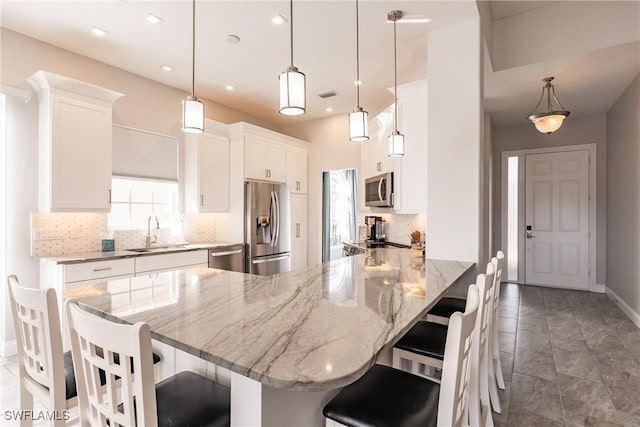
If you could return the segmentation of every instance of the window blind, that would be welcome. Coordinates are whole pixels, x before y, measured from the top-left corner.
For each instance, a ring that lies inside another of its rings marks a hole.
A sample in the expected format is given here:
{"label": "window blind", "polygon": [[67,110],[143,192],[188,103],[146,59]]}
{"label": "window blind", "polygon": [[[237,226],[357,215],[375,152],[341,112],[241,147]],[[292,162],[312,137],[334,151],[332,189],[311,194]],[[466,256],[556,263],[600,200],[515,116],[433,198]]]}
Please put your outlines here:
{"label": "window blind", "polygon": [[117,125],[113,125],[112,143],[112,175],[117,176],[178,182],[178,142],[177,138],[172,137]]}

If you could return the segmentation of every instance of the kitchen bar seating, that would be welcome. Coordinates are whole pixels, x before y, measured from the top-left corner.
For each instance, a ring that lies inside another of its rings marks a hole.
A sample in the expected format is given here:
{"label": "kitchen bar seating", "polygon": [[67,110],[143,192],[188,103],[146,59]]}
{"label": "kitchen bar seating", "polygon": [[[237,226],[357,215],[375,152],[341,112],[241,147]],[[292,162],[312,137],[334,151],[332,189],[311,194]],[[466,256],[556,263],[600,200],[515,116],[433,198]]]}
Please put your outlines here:
{"label": "kitchen bar seating", "polygon": [[[81,426],[99,425],[122,426],[226,426],[230,424],[230,389],[193,372],[181,372],[154,385],[151,344],[151,332],[148,324],[143,322],[128,325],[113,323],[81,310],[74,300],[67,300],[65,305],[70,334],[74,366],[76,373]],[[99,370],[106,371],[106,390],[94,387],[99,381]],[[115,382],[120,377],[120,384]],[[120,361],[115,360],[117,354]]]}
{"label": "kitchen bar seating", "polygon": [[343,388],[323,409],[323,416],[346,426],[362,427],[369,426],[383,427],[422,426],[467,426],[470,366],[473,334],[479,302],[478,287],[471,285],[468,292],[466,309],[464,313],[452,314],[447,335],[443,368],[442,384],[397,369],[381,365],[375,365],[357,381]]}
{"label": "kitchen bar seating", "polygon": [[[494,264],[489,262],[485,275],[478,275],[477,285],[479,294],[479,305],[477,319],[474,332],[475,338],[472,354],[472,368],[469,398],[469,418],[471,425],[493,426],[493,422],[490,409],[490,401],[488,387],[488,354],[487,350],[490,334],[491,305],[494,286]],[[434,367],[439,367],[443,365],[446,356],[444,350],[444,340],[448,334],[448,326],[424,321],[420,321],[403,336],[395,345],[393,349],[393,366],[400,369],[402,359]]]}
{"label": "kitchen bar seating", "polygon": [[[43,290],[26,288],[19,285],[18,278],[11,274],[7,279],[7,286],[16,337],[20,391],[20,409],[24,411],[33,410],[34,398],[40,401],[50,410],[55,412],[55,425],[66,425],[66,411],[77,404],[76,395],[68,396],[65,378],[63,347],[56,293],[52,287]],[[20,425],[32,425],[33,420],[28,417],[21,417]],[[71,381],[76,382],[72,376]]]}

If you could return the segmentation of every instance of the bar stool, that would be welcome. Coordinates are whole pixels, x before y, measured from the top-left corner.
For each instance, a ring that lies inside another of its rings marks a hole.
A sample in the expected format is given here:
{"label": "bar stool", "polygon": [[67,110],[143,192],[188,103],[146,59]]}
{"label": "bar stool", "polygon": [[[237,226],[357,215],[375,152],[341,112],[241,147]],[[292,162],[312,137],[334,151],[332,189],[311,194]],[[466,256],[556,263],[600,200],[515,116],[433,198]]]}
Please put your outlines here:
{"label": "bar stool", "polygon": [[[193,372],[181,372],[154,385],[150,327],[142,321],[132,325],[116,324],[88,313],[80,309],[75,301],[69,299],[65,304],[69,328],[74,367],[76,373],[81,426],[99,425],[144,426],[228,426],[230,422],[230,389]],[[106,372],[106,385],[104,389],[94,387],[100,381],[98,370]],[[115,355],[119,355],[119,363],[115,361]],[[115,382],[120,377],[120,383]]]}
{"label": "bar stool", "polygon": [[357,426],[396,427],[424,425],[452,426],[456,427],[469,425],[467,420],[471,350],[479,298],[477,286],[471,285],[468,292],[466,309],[464,313],[456,313],[451,316],[449,330],[447,335],[443,368],[443,380],[441,384],[397,369],[381,365],[375,365],[357,381],[343,388],[322,410],[325,417],[347,426]]}
{"label": "bar stool", "polygon": [[[489,392],[488,349],[490,335],[489,322],[491,318],[491,305],[493,296],[494,270],[493,262],[487,265],[486,275],[478,275],[477,284],[480,300],[475,330],[476,337],[472,354],[472,369],[469,402],[469,419],[472,425],[493,425]],[[401,360],[404,359],[438,368],[443,365],[445,354],[441,349],[443,348],[443,336],[446,337],[448,326],[425,321],[421,321],[408,331],[395,345],[393,349],[393,367],[401,368]]]}
{"label": "bar stool", "polygon": [[[32,289],[19,286],[18,278],[13,274],[7,277],[7,286],[17,344],[17,353],[20,389],[19,393],[20,409],[24,411],[32,411],[34,398],[41,401],[48,409],[55,412],[55,425],[66,425],[67,420],[71,421],[66,411],[78,404],[75,394],[67,393],[66,385],[69,381],[73,383],[75,390],[75,379],[73,375],[67,382],[64,364],[64,358],[56,293],[53,288],[43,289]],[[33,419],[28,420],[26,417],[20,420],[20,426],[32,425]]]}

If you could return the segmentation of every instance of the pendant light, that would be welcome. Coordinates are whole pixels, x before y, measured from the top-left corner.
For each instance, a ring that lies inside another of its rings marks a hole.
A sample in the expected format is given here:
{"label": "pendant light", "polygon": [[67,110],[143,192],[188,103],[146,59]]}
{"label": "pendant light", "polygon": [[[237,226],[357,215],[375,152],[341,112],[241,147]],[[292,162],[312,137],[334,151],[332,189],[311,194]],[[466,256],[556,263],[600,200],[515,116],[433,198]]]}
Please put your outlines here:
{"label": "pendant light", "polygon": [[363,109],[360,105],[360,86],[361,84],[359,72],[359,7],[358,9],[359,1],[355,0],[356,8],[356,78],[357,100],[357,105],[349,115],[349,124],[350,136],[349,140],[352,142],[361,142],[369,139],[368,132],[368,112]]}
{"label": "pendant light", "polygon": [[303,115],[306,111],[306,85],[305,76],[293,63],[293,0],[290,0],[290,50],[291,64],[286,70],[279,75],[280,85],[280,108],[279,113],[283,115],[292,116]]}
{"label": "pendant light", "polygon": [[195,0],[193,0],[192,21],[192,88],[191,95],[186,98],[183,102],[183,132],[190,133],[202,133],[204,130],[204,106],[195,95]]}
{"label": "pendant light", "polygon": [[394,39],[394,115],[394,130],[388,138],[389,142],[389,157],[397,157],[404,156],[404,135],[399,132],[397,122],[398,115],[397,90],[397,49],[396,28],[397,22],[402,16],[402,12],[398,10],[390,11],[387,16],[388,20],[393,21]]}
{"label": "pendant light", "polygon": [[[570,112],[565,109],[559,101],[555,93],[554,87],[551,83],[554,79],[554,77],[548,77],[543,79],[546,84],[543,86],[542,93],[538,102],[532,111],[528,116],[527,119],[533,123],[539,132],[549,134],[559,129],[562,125],[565,118],[569,116]],[[535,112],[541,103],[546,89],[547,95],[547,112],[535,113]],[[554,110],[552,103],[551,94],[553,94],[553,99],[559,107],[559,109]]]}

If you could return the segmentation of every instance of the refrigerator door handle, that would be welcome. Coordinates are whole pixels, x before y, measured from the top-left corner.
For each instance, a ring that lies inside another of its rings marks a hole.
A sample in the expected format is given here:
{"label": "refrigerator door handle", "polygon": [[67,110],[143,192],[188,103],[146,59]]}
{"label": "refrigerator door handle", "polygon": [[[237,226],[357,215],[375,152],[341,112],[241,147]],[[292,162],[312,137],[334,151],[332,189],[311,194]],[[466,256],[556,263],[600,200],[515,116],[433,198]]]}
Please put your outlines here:
{"label": "refrigerator door handle", "polygon": [[276,227],[275,236],[274,247],[278,245],[278,243],[280,232],[280,206],[278,197],[277,192],[273,192],[274,198],[275,198],[276,218]]}
{"label": "refrigerator door handle", "polygon": [[267,257],[256,259],[252,259],[251,262],[253,264],[261,264],[276,261],[284,260],[290,257],[289,253],[272,257]]}
{"label": "refrigerator door handle", "polygon": [[271,246],[273,247],[275,246],[276,226],[277,228],[276,221],[276,206],[275,193],[272,191],[270,195],[270,228]]}

